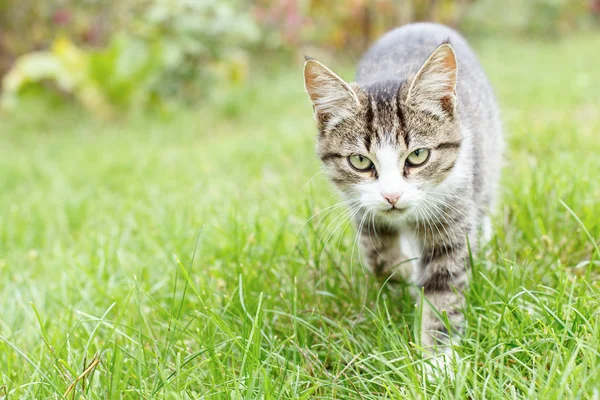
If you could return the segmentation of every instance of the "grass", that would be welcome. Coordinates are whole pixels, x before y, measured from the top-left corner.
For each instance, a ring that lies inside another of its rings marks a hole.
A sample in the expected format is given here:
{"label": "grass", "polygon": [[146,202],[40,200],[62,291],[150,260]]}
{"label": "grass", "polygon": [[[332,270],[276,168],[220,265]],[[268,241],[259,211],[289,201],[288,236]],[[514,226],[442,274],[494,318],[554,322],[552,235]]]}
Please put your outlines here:
{"label": "grass", "polygon": [[600,82],[596,73],[600,60],[600,37],[572,37],[559,43],[500,40],[478,42],[477,48],[502,103],[508,147],[494,240],[475,258],[466,312],[468,327],[458,353],[464,359],[453,364],[455,379],[440,375],[428,382],[415,338],[415,306],[404,287],[385,285],[366,274],[357,261],[353,230],[338,213],[308,218],[337,201],[314,156],[315,131],[301,83],[300,67],[271,77],[256,77],[248,88],[236,90],[216,106],[166,117],[133,118],[125,122],[102,123],[65,108],[56,109],[25,103],[17,115],[2,118],[0,149],[0,399],[83,398],[223,398],[227,399],[344,398],[598,399],[600,395],[600,217]]}

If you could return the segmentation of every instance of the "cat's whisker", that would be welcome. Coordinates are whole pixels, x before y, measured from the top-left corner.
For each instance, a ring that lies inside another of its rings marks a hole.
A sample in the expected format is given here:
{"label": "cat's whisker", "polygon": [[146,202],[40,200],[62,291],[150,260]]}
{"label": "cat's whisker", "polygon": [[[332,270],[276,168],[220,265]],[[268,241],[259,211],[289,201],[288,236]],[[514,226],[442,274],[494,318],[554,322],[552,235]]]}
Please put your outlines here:
{"label": "cat's whisker", "polygon": [[[361,247],[358,245],[360,238],[363,234],[363,232],[366,226],[369,216],[369,214],[374,214],[376,210],[370,207],[367,207],[361,223],[360,229],[356,238],[357,239],[355,244],[357,249],[358,249],[359,257],[358,257],[360,265],[360,266],[364,272],[366,270],[364,265],[363,264],[363,260],[361,256],[360,255]],[[371,205],[371,206],[375,205],[374,201]],[[354,252],[354,249],[351,250]]]}
{"label": "cat's whisker", "polygon": [[[360,211],[361,207],[360,205],[354,207],[349,209],[347,215],[346,213],[342,213],[345,217],[336,226],[334,230],[330,233],[325,242],[319,258],[319,264],[321,269],[322,263],[322,258],[329,242],[335,233],[339,228],[343,224],[347,218],[351,219]],[[321,242],[324,235],[322,235],[318,242]],[[326,233],[328,229],[331,224],[326,228],[325,233]],[[338,216],[336,220],[340,217]]]}
{"label": "cat's whisker", "polygon": [[361,201],[358,199],[353,199],[349,200],[343,201],[327,207],[319,211],[306,220],[296,233],[296,237],[300,233],[309,222],[323,212],[328,211],[327,213],[323,215],[321,220],[317,224],[315,227],[318,227],[319,223],[324,220],[327,216],[337,209],[347,205],[353,205],[353,203]]}
{"label": "cat's whisker", "polygon": [[[341,241],[348,226],[353,221],[354,217],[358,212],[353,214],[352,215],[348,220],[342,231],[339,236],[338,243],[337,241],[336,249],[340,250],[339,249],[339,248]],[[351,258],[350,267],[350,272],[352,278],[352,256]]]}
{"label": "cat's whisker", "polygon": [[464,229],[454,221],[449,220],[444,211],[439,204],[437,204],[428,199],[425,199],[425,202],[433,208],[435,212],[436,218],[437,219],[442,218],[442,220],[446,223],[442,225],[440,221],[440,223],[448,236],[449,237],[447,230],[446,231],[446,226],[453,226],[458,227],[464,234]]}
{"label": "cat's whisker", "polygon": [[415,206],[415,212],[417,215],[415,216],[416,232],[416,237],[418,241],[420,230],[420,221],[419,223],[420,211],[418,206],[419,205]]}
{"label": "cat's whisker", "polygon": [[[362,234],[362,231],[364,227],[364,223],[365,219],[370,211],[370,209],[367,209],[360,222],[357,231],[353,245],[351,253],[351,259],[350,261],[351,265],[351,269],[353,265],[353,261],[354,249],[357,244],[359,239]],[[357,246],[359,253],[358,257],[361,267],[364,271],[364,267],[362,264],[362,259],[360,256],[360,246]]]}
{"label": "cat's whisker", "polygon": [[441,213],[439,214],[446,214],[446,211],[442,207],[446,207],[452,211],[457,213],[458,214],[463,218],[472,226],[476,225],[475,224],[472,219],[472,218],[467,215],[459,209],[452,205],[448,203],[441,202],[437,203],[435,202],[431,202],[431,200],[429,200],[432,205]]}
{"label": "cat's whisker", "polygon": [[[425,201],[427,201],[440,212],[438,213],[445,218],[445,220],[449,225],[456,226],[456,223],[451,223],[454,221],[448,221],[446,214],[441,207],[445,206],[449,208],[459,214],[466,219],[469,224],[470,224],[472,228],[476,226],[472,219],[463,212],[457,208],[453,205],[443,201],[442,199],[434,199],[439,201],[437,202],[433,201],[428,197],[426,195]],[[457,226],[461,231],[464,237],[467,237],[467,233],[462,226],[458,225]]]}
{"label": "cat's whisker", "polygon": [[[466,237],[467,234],[461,225],[456,223],[455,221],[450,221],[446,215],[446,214],[443,209],[440,208],[439,205],[430,202],[430,203],[438,212],[439,217],[442,218],[445,223],[446,224],[442,224],[442,228],[443,228],[445,233],[451,242],[450,236],[447,230],[446,226],[454,226],[454,227],[459,229],[462,234],[463,237]],[[429,200],[425,200],[428,201],[429,203]]]}
{"label": "cat's whisker", "polygon": [[[455,205],[451,203],[446,199],[442,197],[437,197],[431,196],[431,194],[426,192],[425,197],[425,198],[430,201],[437,205],[438,203],[451,208],[455,211],[459,213],[464,217],[470,220],[469,216],[467,216],[464,212],[459,209]],[[469,202],[469,200],[461,198],[455,197],[459,200]],[[481,210],[483,210],[482,207]],[[471,222],[473,221],[468,221]]]}
{"label": "cat's whisker", "polygon": [[428,191],[429,196],[430,195],[432,194],[440,196],[442,198],[435,198],[441,200],[445,197],[450,197],[458,200],[465,201],[472,205],[480,210],[485,213],[488,213],[488,210],[483,207],[472,200],[463,196],[460,196],[455,193],[451,192],[442,192]]}
{"label": "cat's whisker", "polygon": [[[460,229],[464,237],[467,237],[467,233],[464,228],[460,225],[458,225],[452,221],[449,221],[447,216],[445,215],[444,211],[439,204],[437,204],[433,203],[432,205],[438,209],[440,214],[445,220],[449,225],[453,225],[457,227]],[[471,218],[470,218],[458,209],[451,205],[449,204],[443,203],[441,203],[447,207],[463,216],[465,219],[470,225],[472,228],[474,225],[474,223]]]}
{"label": "cat's whisker", "polygon": [[[465,240],[469,240],[468,232],[466,232],[464,228],[460,225],[458,225],[456,223],[452,224],[454,227],[459,229],[461,233],[463,238],[465,238]],[[439,215],[444,219],[447,224],[451,224],[451,220],[449,222],[446,216],[442,209],[439,209]],[[471,220],[465,215],[457,209],[454,210],[462,214],[469,224],[473,227],[473,224]],[[435,207],[439,207],[439,205],[435,204],[431,204]],[[454,207],[452,206],[446,203],[446,206],[450,207]],[[446,229],[444,226],[444,230]],[[450,278],[454,279],[453,277]],[[453,281],[455,284],[454,280]]]}
{"label": "cat's whisker", "polygon": [[469,219],[469,217],[460,210],[450,203],[445,200],[444,199],[432,196],[428,193],[425,193],[424,197],[420,200],[434,207],[436,211],[442,214],[446,213],[443,207],[447,207],[452,210],[459,214],[464,218]]}
{"label": "cat's whisker", "polygon": [[306,190],[305,189],[312,181],[314,179],[321,174],[325,172],[322,168],[320,171],[319,171],[310,178],[300,189],[300,191]]}
{"label": "cat's whisker", "polygon": [[[369,241],[372,247],[375,251],[380,257],[383,257],[380,253],[375,245],[372,240],[371,233],[370,220],[368,220],[369,224],[367,226],[368,231],[366,232],[368,233]],[[372,214],[374,218],[374,211]],[[376,232],[374,228],[373,230]],[[381,244],[381,241],[380,242]]]}
{"label": "cat's whisker", "polygon": [[[349,213],[350,214],[355,210],[360,208],[360,205],[353,205],[346,209],[345,209],[331,221],[329,223],[325,228],[319,239],[319,242],[322,242],[323,237],[328,233],[330,227],[338,221],[338,220],[343,217],[347,217]],[[346,220],[344,218],[342,221]]]}
{"label": "cat's whisker", "polygon": [[341,222],[343,223],[349,214],[352,212],[353,208],[342,210],[342,213],[334,218],[327,226],[324,230],[319,239],[319,243],[322,243],[322,248],[321,253],[319,257],[319,277],[323,276],[322,275],[322,258],[327,246],[328,241],[335,232],[335,229],[326,239],[324,244],[323,241],[323,237],[328,233],[330,225],[331,227],[338,219],[342,218]]}
{"label": "cat's whisker", "polygon": [[[456,223],[454,226],[459,228],[464,237],[467,237],[467,235],[464,230],[460,225],[456,225]],[[444,219],[446,223],[450,223],[450,221],[448,221],[443,212],[441,212],[439,213],[440,217]],[[448,234],[448,233],[444,225],[442,225],[443,228],[446,234],[447,236]],[[454,281],[454,277],[451,275],[450,275],[450,279],[452,279],[453,283],[457,283]],[[434,204],[432,204],[433,207],[437,206]],[[446,250],[447,255],[448,257],[448,253]]]}
{"label": "cat's whisker", "polygon": [[377,232],[377,230],[375,224],[375,212],[372,212],[371,214],[372,218],[371,219],[373,230],[375,234],[377,241],[378,239],[379,244],[381,244],[383,243]]}
{"label": "cat's whisker", "polygon": [[[429,216],[426,210],[420,204],[419,209],[422,213],[423,218],[424,238],[422,242],[424,243],[428,243],[428,238],[427,236],[428,230],[432,232],[431,233],[433,236],[433,232],[430,226]],[[420,258],[422,259],[425,246],[423,244],[421,247],[421,254]]]}
{"label": "cat's whisker", "polygon": [[[322,255],[326,248],[326,245],[330,237],[329,233],[330,227],[337,223],[337,221],[341,219],[342,223],[347,218],[349,214],[351,214],[354,209],[355,208],[351,207],[350,208],[342,210],[342,212],[330,221],[328,225],[324,229],[319,238],[318,243],[322,243],[322,250],[319,259],[321,261]],[[325,236],[326,238],[325,242],[322,241]],[[335,232],[333,230],[332,234]],[[320,261],[319,264],[320,266]]]}
{"label": "cat's whisker", "polygon": [[[446,238],[442,234],[438,226],[439,225],[434,223],[436,222],[431,221],[433,226],[436,230],[444,246],[446,252],[446,256],[449,257],[448,248],[448,246],[446,242]],[[437,221],[441,226],[442,224],[438,217],[436,212],[430,208],[428,202],[424,201],[422,206],[426,207],[429,212]]]}
{"label": "cat's whisker", "polygon": [[348,221],[344,227],[344,228],[341,233],[336,247],[339,248],[340,243],[343,237],[343,235],[347,228],[350,223],[352,223],[353,219],[354,218],[349,218]]}
{"label": "cat's whisker", "polygon": [[[421,206],[419,208],[423,217],[424,238],[421,243],[429,243],[428,242],[428,232],[432,234],[433,236],[433,232],[431,228],[430,223],[429,216],[425,209]],[[423,257],[424,249],[425,251],[425,246],[422,244],[421,247],[421,258]]]}

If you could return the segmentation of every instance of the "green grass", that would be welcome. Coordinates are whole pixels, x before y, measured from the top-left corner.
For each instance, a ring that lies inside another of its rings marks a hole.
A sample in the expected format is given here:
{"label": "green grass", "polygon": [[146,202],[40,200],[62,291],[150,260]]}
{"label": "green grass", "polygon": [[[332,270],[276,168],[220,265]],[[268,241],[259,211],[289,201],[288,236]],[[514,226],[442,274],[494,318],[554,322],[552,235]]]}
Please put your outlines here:
{"label": "green grass", "polygon": [[125,122],[102,123],[82,116],[77,110],[23,104],[17,116],[1,116],[0,167],[0,399],[60,398],[98,355],[98,359],[69,393],[75,398],[221,398],[225,399],[340,398],[598,399],[600,395],[600,256],[597,245],[600,238],[600,51],[600,38],[587,36],[554,43],[487,41],[476,44],[502,105],[508,144],[495,239],[475,258],[466,312],[468,325],[453,380],[441,374],[429,382],[423,372],[424,361],[415,342],[414,304],[404,287],[385,285],[368,275],[357,261],[353,228],[325,212],[304,224],[312,215],[337,201],[314,155],[314,129],[309,102],[303,93],[300,66],[273,77],[255,77],[249,88],[233,91],[216,106],[166,117],[133,118]]}

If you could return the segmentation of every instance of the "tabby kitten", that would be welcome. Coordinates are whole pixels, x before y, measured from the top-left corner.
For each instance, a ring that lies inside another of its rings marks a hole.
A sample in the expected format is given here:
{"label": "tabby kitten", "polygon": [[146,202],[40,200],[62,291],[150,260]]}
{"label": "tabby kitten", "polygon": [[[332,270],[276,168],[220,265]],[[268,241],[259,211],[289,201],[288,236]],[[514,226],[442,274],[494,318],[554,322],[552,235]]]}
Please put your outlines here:
{"label": "tabby kitten", "polygon": [[318,129],[317,152],[331,180],[347,200],[355,200],[361,207],[354,218],[361,237],[361,252],[365,262],[376,275],[398,276],[422,289],[425,296],[421,325],[421,342],[424,347],[438,346],[445,351],[449,332],[440,316],[446,313],[452,329],[460,331],[463,321],[464,291],[468,283],[469,251],[475,251],[480,240],[479,229],[490,231],[487,211],[492,205],[500,169],[503,144],[498,108],[490,85],[472,50],[457,32],[438,24],[420,23],[405,26],[389,32],[371,47],[361,59],[355,83],[347,83],[317,60],[307,59],[304,70],[305,88],[312,102]]}

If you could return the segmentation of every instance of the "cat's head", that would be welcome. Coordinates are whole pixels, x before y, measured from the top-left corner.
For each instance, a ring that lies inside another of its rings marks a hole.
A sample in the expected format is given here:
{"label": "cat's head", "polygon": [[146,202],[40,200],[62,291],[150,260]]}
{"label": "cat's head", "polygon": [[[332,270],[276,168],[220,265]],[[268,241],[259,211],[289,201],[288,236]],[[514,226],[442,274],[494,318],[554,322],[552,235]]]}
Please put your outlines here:
{"label": "cat's head", "polygon": [[442,192],[444,183],[455,167],[463,141],[458,120],[456,93],[457,67],[455,54],[450,44],[442,44],[431,55],[414,77],[405,81],[384,81],[363,85],[348,83],[318,61],[311,59],[306,61],[304,70],[305,86],[313,105],[314,115],[319,129],[317,152],[323,162],[329,177],[347,197],[390,222],[413,219],[426,210],[431,199]]}

